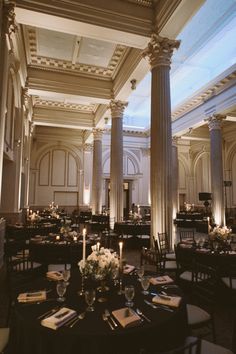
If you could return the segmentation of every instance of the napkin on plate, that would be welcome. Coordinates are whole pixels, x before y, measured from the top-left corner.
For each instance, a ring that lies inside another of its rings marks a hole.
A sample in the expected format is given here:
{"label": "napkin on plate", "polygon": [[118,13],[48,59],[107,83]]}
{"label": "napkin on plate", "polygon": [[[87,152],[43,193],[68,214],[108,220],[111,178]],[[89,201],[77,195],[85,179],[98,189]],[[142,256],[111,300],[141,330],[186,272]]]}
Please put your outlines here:
{"label": "napkin on plate", "polygon": [[178,307],[181,301],[181,297],[177,296],[171,296],[161,295],[157,295],[152,298],[152,302],[154,302],[156,304],[167,305],[171,307]]}
{"label": "napkin on plate", "polygon": [[132,272],[135,268],[135,266],[126,264],[123,269],[123,273],[126,274],[128,274]]}
{"label": "napkin on plate", "polygon": [[122,309],[112,311],[112,314],[122,326],[122,327],[126,328],[128,327],[132,327],[140,324],[141,320],[140,316],[134,311],[133,310],[126,307],[127,308],[120,308]]}
{"label": "napkin on plate", "polygon": [[53,280],[58,281],[63,279],[62,273],[61,273],[58,271],[50,271],[46,273],[46,277],[49,279]]}
{"label": "napkin on plate", "polygon": [[41,321],[41,325],[55,330],[62,326],[65,323],[70,319],[74,318],[77,314],[76,311],[65,307],[62,307],[61,309],[49,317],[46,318]]}
{"label": "napkin on plate", "polygon": [[40,291],[32,292],[23,293],[19,294],[17,298],[18,302],[26,303],[27,302],[35,302],[42,301],[46,300],[46,291],[44,290]]}
{"label": "napkin on plate", "polygon": [[150,283],[153,285],[161,285],[173,283],[173,279],[167,275],[164,275],[162,276],[157,277],[153,278],[155,277],[150,278]]}

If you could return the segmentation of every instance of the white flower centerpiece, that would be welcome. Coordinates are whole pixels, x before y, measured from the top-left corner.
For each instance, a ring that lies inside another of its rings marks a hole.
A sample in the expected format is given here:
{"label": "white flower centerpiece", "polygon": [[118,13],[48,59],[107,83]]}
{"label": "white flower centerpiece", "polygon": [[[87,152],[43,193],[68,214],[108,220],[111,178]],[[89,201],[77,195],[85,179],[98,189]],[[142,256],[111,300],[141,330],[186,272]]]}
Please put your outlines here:
{"label": "white flower centerpiece", "polygon": [[81,260],[78,264],[81,272],[85,277],[90,277],[96,280],[103,280],[111,276],[114,271],[119,268],[119,259],[116,252],[111,252],[109,249],[102,247],[99,250],[97,244],[92,247],[92,252],[85,261]]}
{"label": "white flower centerpiece", "polygon": [[226,241],[229,237],[232,231],[232,229],[231,229],[226,226],[220,227],[222,226],[215,226],[211,232],[209,234],[211,240],[214,241]]}

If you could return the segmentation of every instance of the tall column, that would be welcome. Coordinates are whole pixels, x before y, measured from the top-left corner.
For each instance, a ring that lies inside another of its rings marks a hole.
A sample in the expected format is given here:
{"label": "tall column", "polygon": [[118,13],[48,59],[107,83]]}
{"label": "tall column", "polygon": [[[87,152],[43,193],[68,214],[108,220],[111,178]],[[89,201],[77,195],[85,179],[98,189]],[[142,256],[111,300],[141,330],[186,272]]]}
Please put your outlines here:
{"label": "tall column", "polygon": [[102,210],[102,130],[98,129],[97,129],[93,131],[94,140],[93,147],[93,170],[92,189],[92,213],[95,214],[101,214]]}
{"label": "tall column", "polygon": [[208,118],[208,123],[210,134],[210,149],[211,157],[210,155],[211,163],[211,177],[212,199],[212,212],[215,223],[222,226],[225,225],[225,214],[224,197],[223,174],[223,169],[222,146],[222,133],[221,129],[222,125],[222,121],[225,117],[219,114],[215,114]]}
{"label": "tall column", "polygon": [[151,234],[156,239],[158,232],[166,232],[169,238],[170,244],[172,244],[172,191],[171,176],[172,170],[171,166],[172,156],[171,112],[170,89],[170,80],[169,75],[171,59],[174,49],[179,47],[180,43],[179,41],[163,38],[156,34],[153,34],[149,43],[143,55],[148,57],[151,67],[152,78],[151,89]]}
{"label": "tall column", "polygon": [[[179,188],[178,190],[179,184],[179,178],[178,151],[178,147],[177,142],[178,144],[178,138],[173,136],[172,141],[172,219],[174,220],[176,217],[177,213],[179,210]],[[174,223],[172,225],[172,243],[171,247],[173,248],[176,240],[176,227]]]}
{"label": "tall column", "polygon": [[0,40],[1,44],[0,51],[0,201],[1,203],[2,189],[3,165],[4,142],[5,126],[6,109],[7,95],[8,69],[8,62],[9,50],[10,50],[9,46],[11,42],[11,34],[16,30],[15,19],[14,6],[12,3],[3,5],[2,12],[2,21],[0,21],[2,25],[1,30],[1,36]]}
{"label": "tall column", "polygon": [[84,144],[83,147],[83,153],[84,151],[83,158],[83,179],[84,177],[83,184],[84,187],[83,192],[83,204],[89,206],[90,206],[91,200],[91,182],[92,157],[92,145],[90,144]]}
{"label": "tall column", "polygon": [[111,149],[110,172],[110,217],[111,227],[113,227],[114,222],[121,221],[123,217],[123,116],[124,110],[128,103],[117,100],[112,100],[110,104],[112,122],[111,131]]}

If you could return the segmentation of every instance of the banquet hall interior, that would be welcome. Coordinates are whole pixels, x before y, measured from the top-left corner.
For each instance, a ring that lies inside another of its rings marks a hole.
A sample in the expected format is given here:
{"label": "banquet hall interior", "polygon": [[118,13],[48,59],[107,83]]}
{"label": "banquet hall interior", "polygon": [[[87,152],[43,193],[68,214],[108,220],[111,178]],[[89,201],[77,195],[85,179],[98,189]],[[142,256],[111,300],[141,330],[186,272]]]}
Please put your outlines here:
{"label": "banquet hall interior", "polygon": [[177,353],[228,354],[236,352],[236,43],[236,0],[0,0],[0,295],[0,354],[144,354]]}

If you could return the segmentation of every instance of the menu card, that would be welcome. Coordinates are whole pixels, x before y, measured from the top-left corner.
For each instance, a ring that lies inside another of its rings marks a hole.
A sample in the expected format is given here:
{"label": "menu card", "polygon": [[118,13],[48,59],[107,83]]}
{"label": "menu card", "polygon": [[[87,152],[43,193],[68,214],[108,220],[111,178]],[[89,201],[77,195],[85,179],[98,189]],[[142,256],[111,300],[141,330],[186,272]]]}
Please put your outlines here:
{"label": "menu card", "polygon": [[180,303],[182,298],[178,296],[171,296],[161,295],[157,295],[153,297],[152,302],[154,302],[156,304],[166,305],[172,307],[178,307]]}
{"label": "menu card", "polygon": [[150,283],[153,285],[160,285],[169,284],[174,282],[172,278],[167,275],[162,275],[164,276],[160,276],[153,278],[155,277],[150,278]]}
{"label": "menu card", "polygon": [[136,326],[140,324],[141,320],[140,316],[134,311],[132,309],[126,308],[120,308],[122,309],[112,311],[112,314],[117,320],[124,328]]}

